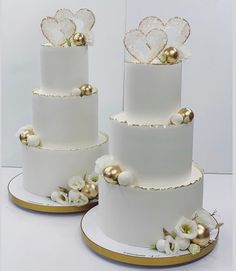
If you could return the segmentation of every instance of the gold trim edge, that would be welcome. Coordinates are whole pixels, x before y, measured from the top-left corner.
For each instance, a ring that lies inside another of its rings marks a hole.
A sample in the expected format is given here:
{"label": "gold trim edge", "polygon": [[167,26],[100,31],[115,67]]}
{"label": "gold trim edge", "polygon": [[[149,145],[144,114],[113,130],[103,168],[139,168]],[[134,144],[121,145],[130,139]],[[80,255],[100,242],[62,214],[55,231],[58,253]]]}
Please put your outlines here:
{"label": "gold trim edge", "polygon": [[121,120],[117,114],[115,115],[110,116],[110,120],[112,121],[116,121],[122,124],[133,127],[153,128],[164,128],[162,129],[170,128],[174,128],[181,127],[183,125],[189,125],[194,122],[192,121],[188,123],[184,123],[179,125],[174,125],[169,123],[165,124],[148,124],[132,123],[128,120],[122,119]]}
{"label": "gold trim edge", "polygon": [[194,255],[190,254],[183,255],[170,257],[156,258],[152,258],[133,256],[113,251],[103,247],[97,244],[88,237],[85,233],[82,226],[83,220],[85,214],[81,220],[80,226],[81,230],[82,237],[87,246],[92,250],[101,256],[116,261],[128,264],[143,266],[175,266],[190,263],[200,259],[212,252],[216,245],[219,237],[219,228],[215,238],[208,246],[202,249],[199,253]]}
{"label": "gold trim edge", "polygon": [[[178,186],[162,187],[158,188],[147,187],[136,185],[125,186],[125,188],[136,189],[138,189],[146,191],[166,191],[175,190],[183,188],[186,188],[195,184],[202,182],[204,177],[204,172],[203,170],[197,163],[193,162],[192,164],[192,168],[193,170],[193,166],[200,172],[201,176],[199,176],[199,178],[194,180],[187,184],[183,184]],[[109,185],[115,186],[119,186],[119,184],[114,184],[107,182],[106,181],[102,175],[103,179],[103,181],[107,183]]]}
{"label": "gold trim edge", "polygon": [[14,204],[21,208],[33,211],[45,213],[59,213],[63,214],[68,213],[76,213],[85,212],[92,208],[98,204],[98,201],[95,202],[91,202],[85,205],[81,206],[51,206],[39,204],[28,202],[18,198],[11,193],[10,190],[10,185],[13,180],[19,176],[23,174],[21,173],[15,176],[9,181],[8,186],[8,192],[9,198],[13,204]]}
{"label": "gold trim edge", "polygon": [[80,98],[80,99],[85,97],[89,97],[93,95],[97,95],[98,93],[98,89],[96,88],[94,88],[94,91],[90,94],[92,95],[83,95],[82,97],[78,95],[73,95],[71,94],[67,95],[51,94],[41,93],[37,91],[40,91],[40,89],[36,88],[32,90],[32,95],[40,96],[45,97],[62,98]]}
{"label": "gold trim edge", "polygon": [[72,151],[87,150],[94,149],[101,146],[106,144],[107,142],[108,144],[109,137],[106,133],[102,132],[99,132],[99,135],[101,135],[105,138],[100,140],[102,141],[101,142],[97,144],[89,146],[75,148],[69,149],[56,149],[48,148],[41,146],[35,146],[37,147],[25,145],[23,145],[27,148],[35,148],[40,150],[53,151]]}

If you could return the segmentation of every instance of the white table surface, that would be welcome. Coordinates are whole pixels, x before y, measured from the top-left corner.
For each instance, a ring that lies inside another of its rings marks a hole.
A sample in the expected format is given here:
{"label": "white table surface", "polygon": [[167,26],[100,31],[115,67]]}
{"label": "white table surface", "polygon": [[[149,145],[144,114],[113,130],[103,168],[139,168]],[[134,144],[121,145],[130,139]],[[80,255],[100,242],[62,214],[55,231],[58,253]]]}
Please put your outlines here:
{"label": "white table surface", "polygon": [[204,198],[204,206],[207,210],[212,211],[217,207],[218,213],[217,218],[219,222],[224,222],[225,224],[221,229],[220,238],[217,247],[211,254],[199,261],[179,267],[165,268],[156,268],[132,266],[111,261],[103,258],[97,255],[88,248],[83,242],[80,231],[80,221],[83,214],[73,214],[55,215],[38,213],[24,210],[12,204],[8,199],[7,184],[12,177],[21,172],[20,168],[1,168],[1,194],[0,198],[1,208],[1,234],[0,238],[1,246],[1,271],[49,271],[92,270],[96,271],[131,270],[146,270],[155,269],[168,271],[169,270],[194,271],[229,271],[233,270],[232,265],[232,215],[233,211],[232,198],[232,175],[205,175]]}

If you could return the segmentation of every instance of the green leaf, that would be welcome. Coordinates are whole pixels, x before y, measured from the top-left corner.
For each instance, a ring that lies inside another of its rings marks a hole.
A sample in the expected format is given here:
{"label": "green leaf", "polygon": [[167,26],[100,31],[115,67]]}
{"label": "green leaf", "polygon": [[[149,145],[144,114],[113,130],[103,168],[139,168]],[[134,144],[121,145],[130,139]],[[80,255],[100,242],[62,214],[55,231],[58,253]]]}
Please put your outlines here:
{"label": "green leaf", "polygon": [[156,243],[151,243],[153,244],[150,244],[149,248],[152,250],[157,250],[156,245]]}
{"label": "green leaf", "polygon": [[70,38],[69,40],[67,37],[66,42],[69,47],[71,47],[72,44],[71,43]]}

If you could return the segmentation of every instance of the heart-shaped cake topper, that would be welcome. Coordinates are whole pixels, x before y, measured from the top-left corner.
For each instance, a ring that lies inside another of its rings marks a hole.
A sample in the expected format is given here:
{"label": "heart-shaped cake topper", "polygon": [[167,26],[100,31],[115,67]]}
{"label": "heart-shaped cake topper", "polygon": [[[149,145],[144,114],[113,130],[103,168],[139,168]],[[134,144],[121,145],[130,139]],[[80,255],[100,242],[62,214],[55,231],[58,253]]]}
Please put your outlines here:
{"label": "heart-shaped cake topper", "polygon": [[56,19],[52,17],[47,17],[42,20],[41,24],[41,28],[42,32],[45,37],[52,45],[56,47],[61,46],[65,43],[67,39],[70,39],[75,32],[76,30],[76,26],[74,22],[72,20],[68,19],[64,19],[59,21]]}
{"label": "heart-shaped cake topper", "polygon": [[171,18],[165,23],[159,18],[154,16],[148,16],[150,17],[145,17],[140,23],[138,28],[143,32],[146,33],[155,28],[157,28],[161,29],[167,33],[169,42],[170,45],[177,44],[180,46],[184,44],[188,38],[191,32],[191,29],[189,23],[184,19],[179,17],[175,17]]}
{"label": "heart-shaped cake topper", "polygon": [[71,20],[75,23],[76,27],[76,32],[85,33],[86,33],[90,32],[93,27],[95,23],[95,16],[91,10],[84,8],[79,10],[75,13],[74,14],[71,10],[67,9],[64,8],[57,11],[55,15],[55,18],[59,21],[66,19],[70,19]]}
{"label": "heart-shaped cake topper", "polygon": [[131,30],[125,34],[124,40],[124,44],[126,49],[129,53],[131,55],[140,63],[146,63],[146,64],[150,63],[162,52],[166,45],[168,41],[168,39],[167,35],[163,30],[159,29],[155,28],[157,29],[151,29],[149,32],[145,33],[138,29]]}

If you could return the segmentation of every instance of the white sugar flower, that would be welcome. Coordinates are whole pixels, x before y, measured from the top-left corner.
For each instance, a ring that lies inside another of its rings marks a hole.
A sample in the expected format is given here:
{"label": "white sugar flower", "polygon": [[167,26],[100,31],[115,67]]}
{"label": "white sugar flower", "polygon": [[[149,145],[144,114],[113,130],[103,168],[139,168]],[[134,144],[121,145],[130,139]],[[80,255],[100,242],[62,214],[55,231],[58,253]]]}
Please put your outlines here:
{"label": "white sugar flower", "polygon": [[179,221],[175,227],[175,232],[180,238],[187,239],[194,239],[197,235],[197,223],[195,221],[188,219],[184,217],[182,217]]}
{"label": "white sugar flower", "polygon": [[98,184],[99,178],[97,174],[95,173],[93,173],[86,176],[86,181],[89,183],[91,183],[97,186]]}
{"label": "white sugar flower", "polygon": [[76,87],[78,88],[74,88],[71,93],[72,95],[77,96],[81,96],[81,92],[80,88]]}
{"label": "white sugar flower", "polygon": [[181,238],[178,236],[176,236],[175,241],[178,243],[180,251],[181,250],[185,250],[189,247],[190,243],[190,240],[189,239],[185,239]]}
{"label": "white sugar flower", "polygon": [[92,45],[94,44],[94,36],[92,32],[90,31],[91,32],[84,33],[84,34],[86,38],[86,43],[91,46]]}
{"label": "white sugar flower", "polygon": [[70,178],[68,182],[68,185],[71,189],[76,190],[81,190],[85,185],[85,181],[79,176],[74,176]]}
{"label": "white sugar flower", "polygon": [[51,196],[51,200],[55,202],[59,203],[63,205],[68,205],[68,196],[65,192],[59,191],[55,191],[53,192],[52,192]]}
{"label": "white sugar flower", "polygon": [[165,248],[165,253],[168,255],[172,255],[176,254],[179,250],[179,246],[177,242],[172,238],[174,237],[168,236],[166,237]]}
{"label": "white sugar flower", "polygon": [[68,195],[69,201],[69,203],[78,205],[79,206],[87,204],[89,200],[88,199],[85,195],[77,190],[72,190],[74,189],[70,190]]}
{"label": "white sugar flower", "polygon": [[177,113],[173,115],[170,120],[172,124],[177,125],[179,125],[183,123],[183,116],[181,114]]}
{"label": "white sugar flower", "polygon": [[104,169],[109,166],[118,165],[118,163],[113,156],[109,155],[105,155],[101,157],[96,160],[95,165],[95,172],[98,174],[102,174]]}
{"label": "white sugar flower", "polygon": [[20,128],[19,129],[16,134],[16,137],[19,138],[20,134],[26,130],[33,130],[33,126],[29,124],[27,125],[26,125]]}
{"label": "white sugar flower", "polygon": [[155,245],[156,249],[161,252],[165,252],[166,246],[166,242],[168,242],[164,239],[161,239],[157,241]]}
{"label": "white sugar flower", "polygon": [[29,146],[36,147],[40,145],[40,138],[36,135],[31,135],[27,137],[27,145]]}
{"label": "white sugar flower", "polygon": [[200,246],[196,244],[190,244],[189,248],[188,248],[191,254],[195,255],[196,254],[200,252]]}
{"label": "white sugar flower", "polygon": [[124,186],[131,185],[134,181],[134,177],[132,173],[128,171],[124,171],[120,173],[118,177],[118,182],[119,184]]}
{"label": "white sugar flower", "polygon": [[213,216],[209,212],[202,208],[194,212],[192,216],[192,219],[196,221],[196,223],[204,225],[206,227],[211,231],[217,227],[217,223]]}

